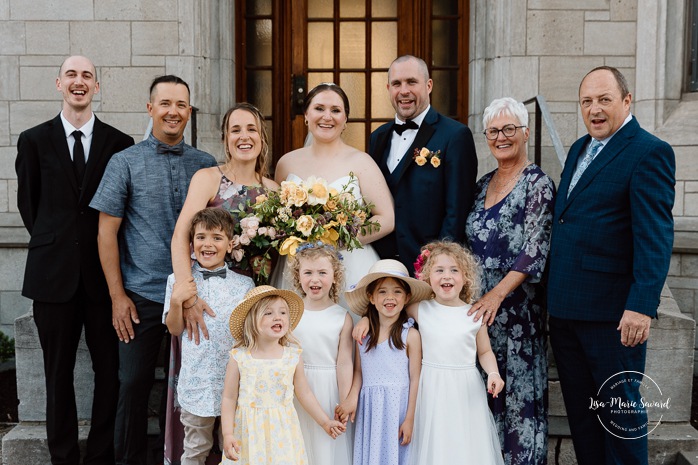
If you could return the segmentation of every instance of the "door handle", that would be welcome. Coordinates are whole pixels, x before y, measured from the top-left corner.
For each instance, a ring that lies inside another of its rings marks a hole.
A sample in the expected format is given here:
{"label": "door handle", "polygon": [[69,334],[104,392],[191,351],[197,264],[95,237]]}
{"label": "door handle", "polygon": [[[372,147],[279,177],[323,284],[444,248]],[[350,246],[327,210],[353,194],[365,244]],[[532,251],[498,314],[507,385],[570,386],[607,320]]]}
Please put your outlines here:
{"label": "door handle", "polygon": [[306,76],[300,75],[292,75],[292,116],[304,115],[304,104],[305,98],[307,94],[307,80]]}

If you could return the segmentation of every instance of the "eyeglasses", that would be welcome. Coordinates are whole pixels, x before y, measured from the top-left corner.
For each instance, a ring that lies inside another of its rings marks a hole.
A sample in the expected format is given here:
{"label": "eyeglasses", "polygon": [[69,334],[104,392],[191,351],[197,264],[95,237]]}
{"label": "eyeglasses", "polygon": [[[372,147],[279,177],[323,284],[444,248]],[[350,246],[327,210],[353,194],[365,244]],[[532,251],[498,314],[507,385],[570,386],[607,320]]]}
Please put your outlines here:
{"label": "eyeglasses", "polygon": [[509,124],[499,129],[493,127],[485,129],[483,133],[488,140],[496,140],[501,132],[503,133],[505,137],[509,138],[514,136],[518,128],[524,128],[527,126],[517,126],[513,124]]}

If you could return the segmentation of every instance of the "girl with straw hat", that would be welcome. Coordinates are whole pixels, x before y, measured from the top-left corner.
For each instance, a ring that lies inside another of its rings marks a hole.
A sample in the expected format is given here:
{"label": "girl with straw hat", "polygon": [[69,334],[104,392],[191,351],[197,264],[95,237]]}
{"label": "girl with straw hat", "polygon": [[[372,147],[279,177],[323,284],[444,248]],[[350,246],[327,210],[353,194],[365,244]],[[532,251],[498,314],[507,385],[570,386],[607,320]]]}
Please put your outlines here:
{"label": "girl with straw hat", "polygon": [[231,354],[225,377],[222,406],[221,425],[224,443],[224,455],[223,464],[233,464],[232,460],[241,465],[252,463],[286,463],[299,465],[308,463],[296,411],[293,404],[294,393],[303,407],[330,436],[335,438],[345,430],[344,424],[327,416],[311,391],[304,373],[300,348],[291,345],[296,342],[291,331],[298,323],[303,312],[303,302],[295,293],[266,286],[260,286],[249,291],[243,300],[233,311],[230,318],[230,330],[237,343]]}

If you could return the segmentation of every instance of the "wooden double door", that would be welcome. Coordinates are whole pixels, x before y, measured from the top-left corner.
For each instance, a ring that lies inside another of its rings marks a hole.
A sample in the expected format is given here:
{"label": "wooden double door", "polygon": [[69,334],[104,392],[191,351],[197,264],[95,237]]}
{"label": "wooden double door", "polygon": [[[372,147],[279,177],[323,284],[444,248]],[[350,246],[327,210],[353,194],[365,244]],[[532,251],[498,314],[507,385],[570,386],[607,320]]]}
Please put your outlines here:
{"label": "wooden double door", "polygon": [[441,112],[461,121],[467,120],[468,70],[468,43],[469,1],[462,0],[236,0],[236,101],[248,101],[258,106],[265,116],[270,136],[274,163],[285,153],[303,145],[306,135],[303,114],[303,99],[309,89],[322,82],[335,82],[343,88],[349,97],[351,112],[344,138],[346,142],[362,150],[367,150],[370,131],[394,117],[387,90],[387,70],[393,59],[406,53],[422,57],[429,66],[434,85],[431,98],[432,105]]}

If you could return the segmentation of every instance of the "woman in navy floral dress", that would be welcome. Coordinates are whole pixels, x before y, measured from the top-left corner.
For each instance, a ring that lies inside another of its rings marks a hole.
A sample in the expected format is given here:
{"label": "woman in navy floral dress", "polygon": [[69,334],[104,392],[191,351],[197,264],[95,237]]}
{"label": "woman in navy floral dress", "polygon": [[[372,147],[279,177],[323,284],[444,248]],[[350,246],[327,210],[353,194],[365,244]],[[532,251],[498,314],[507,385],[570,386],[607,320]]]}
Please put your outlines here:
{"label": "woman in navy floral dress", "polygon": [[524,105],[510,98],[494,100],[485,111],[483,119],[484,132],[490,149],[498,164],[498,168],[482,177],[477,184],[475,202],[467,220],[466,235],[471,249],[481,260],[483,297],[470,309],[488,325],[492,347],[496,355],[500,372],[506,383],[505,395],[488,399],[497,425],[506,465],[546,464],[548,427],[547,418],[547,351],[544,294],[541,281],[549,249],[555,187],[551,179],[537,166],[528,161],[526,147],[529,134],[528,114]]}

